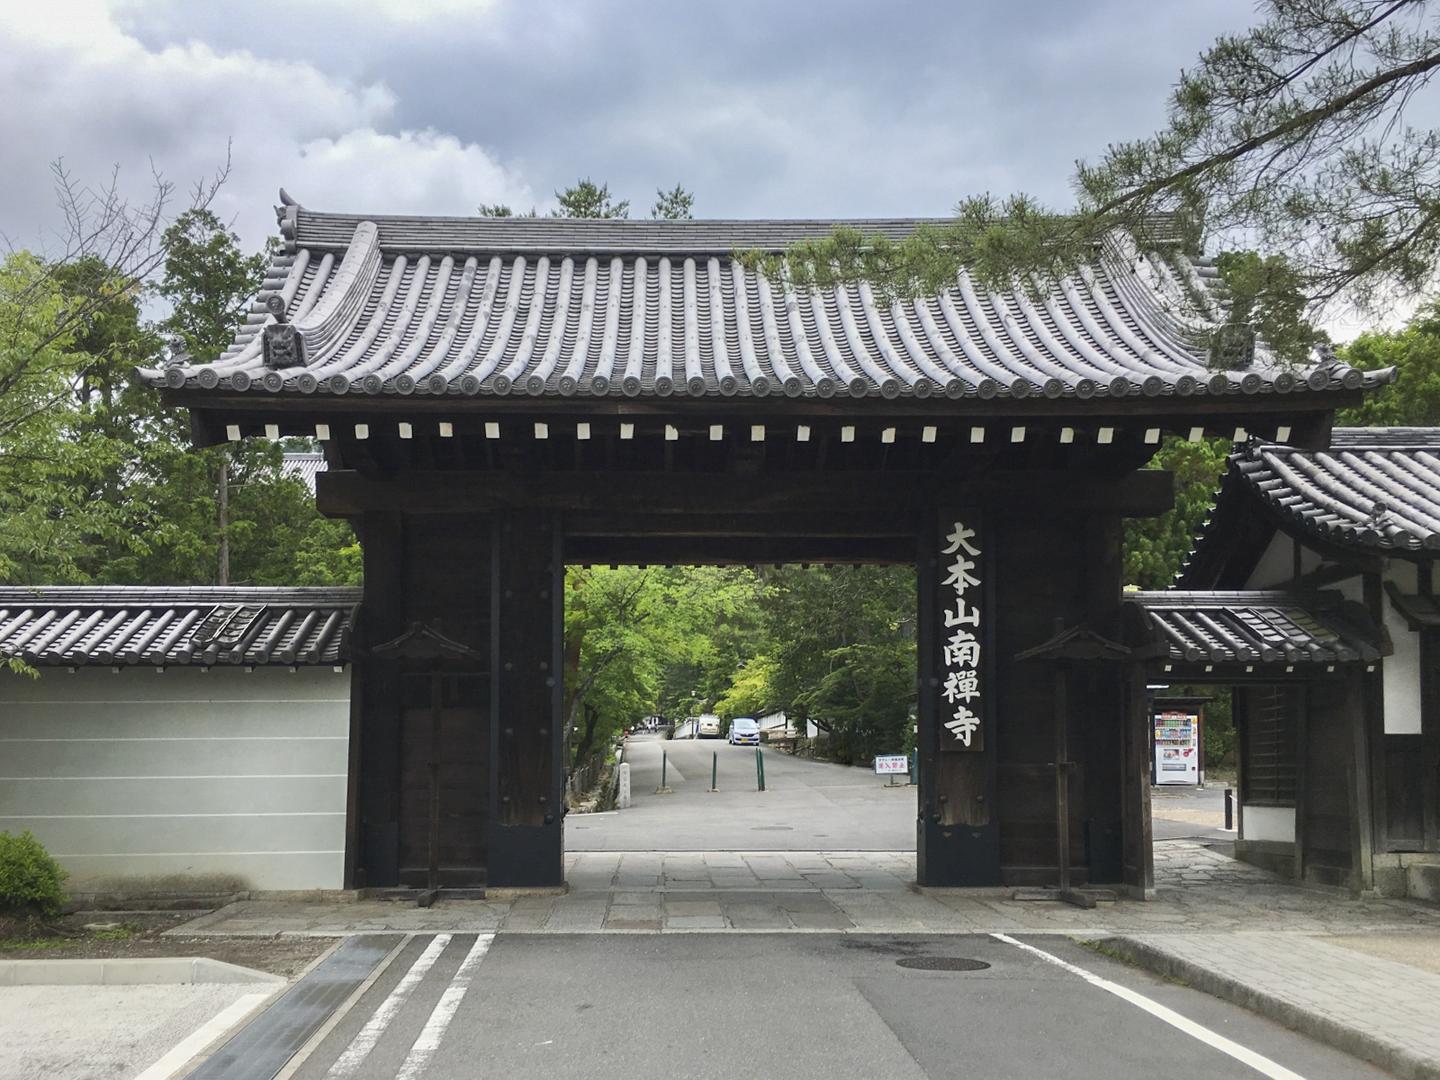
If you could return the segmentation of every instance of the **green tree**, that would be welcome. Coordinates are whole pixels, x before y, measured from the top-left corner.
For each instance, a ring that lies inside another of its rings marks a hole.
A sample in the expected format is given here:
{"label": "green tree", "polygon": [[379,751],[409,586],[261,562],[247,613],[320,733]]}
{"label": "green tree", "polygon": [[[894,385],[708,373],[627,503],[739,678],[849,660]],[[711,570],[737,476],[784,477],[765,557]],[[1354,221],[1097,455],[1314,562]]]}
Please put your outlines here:
{"label": "green tree", "polygon": [[813,720],[830,732],[832,754],[840,761],[852,762],[910,746],[909,718],[915,704],[915,578],[908,567],[874,567],[811,569],[788,567],[768,573],[771,589],[762,597],[767,618],[766,662],[774,666],[768,677],[772,705],[783,708],[797,721]]}
{"label": "green tree", "polygon": [[[1193,248],[1209,237],[1244,237],[1266,257],[1285,256],[1310,308],[1339,296],[1369,310],[1433,291],[1440,247],[1440,131],[1412,122],[1440,63],[1440,35],[1427,0],[1266,0],[1259,23],[1244,33],[1222,36],[1181,76],[1170,98],[1167,125],[1150,137],[1113,143],[1096,162],[1077,167],[1075,210],[1058,213],[1026,195],[971,197],[959,202],[954,220],[897,242],[845,231],[797,246],[779,260],[752,253],[749,260],[804,285],[868,279],[889,294],[927,295],[948,287],[963,265],[986,287],[1001,289],[1037,276],[1041,286],[1092,260],[1100,242],[1117,227],[1131,232],[1143,246],[1163,248],[1177,240]],[[1299,357],[1306,344],[1267,322],[1268,308],[1260,305],[1258,330]]]}
{"label": "green tree", "polygon": [[121,538],[110,508],[90,498],[92,484],[117,464],[106,439],[83,430],[77,391],[98,362],[76,347],[76,338],[86,330],[76,311],[77,302],[50,265],[23,251],[0,261],[0,581],[28,584],[84,580],[83,559],[95,537]]}
{"label": "green tree", "polygon": [[629,200],[616,201],[612,199],[607,184],[596,184],[588,178],[583,178],[570,187],[555,193],[560,207],[551,213],[552,217],[599,219],[624,219],[629,217]]}
{"label": "green tree", "polygon": [[1204,519],[1212,508],[1214,496],[1227,465],[1232,445],[1227,439],[1213,438],[1194,443],[1175,437],[1167,437],[1149,464],[1150,468],[1169,470],[1175,475],[1175,507],[1156,518],[1126,519],[1124,540],[1124,573],[1126,583],[1149,589],[1162,589],[1171,585],[1190,551]]}
{"label": "green tree", "polygon": [[651,211],[651,217],[655,219],[676,220],[688,220],[693,218],[694,194],[685,190],[681,184],[677,183],[674,188],[668,191],[657,189],[656,200]]}
{"label": "green tree", "polygon": [[1440,426],[1440,303],[1431,302],[1420,309],[1404,328],[1395,332],[1377,331],[1361,334],[1338,352],[1346,362],[1363,370],[1395,366],[1399,376],[1395,382],[1368,396],[1360,406],[1337,413],[1336,423],[1349,426]]}

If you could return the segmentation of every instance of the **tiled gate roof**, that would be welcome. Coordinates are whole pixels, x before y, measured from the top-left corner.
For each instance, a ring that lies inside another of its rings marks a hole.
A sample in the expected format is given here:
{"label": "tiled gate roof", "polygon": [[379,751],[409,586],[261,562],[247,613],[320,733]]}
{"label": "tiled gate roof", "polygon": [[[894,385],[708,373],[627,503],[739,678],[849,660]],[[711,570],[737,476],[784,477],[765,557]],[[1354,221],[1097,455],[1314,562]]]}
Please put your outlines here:
{"label": "tiled gate roof", "polygon": [[[992,294],[964,274],[941,296],[887,303],[865,285],[798,292],[768,280],[732,256],[748,249],[780,250],[795,240],[828,234],[837,224],[898,238],[926,221],[620,221],[372,216],[316,213],[291,204],[279,209],[286,248],[276,256],[247,323],[229,350],[215,362],[141,371],[154,385],[210,391],[321,395],[722,398],[726,397],[1096,399],[1308,394],[1370,385],[1387,377],[1327,361],[1294,372],[1276,364],[1261,345],[1252,368],[1217,372],[1206,366],[1209,335],[1221,313],[1208,288],[1215,269],[1177,254],[1144,253],[1118,235],[1079,273],[1039,296],[1024,287]],[[306,366],[271,370],[264,363],[262,341],[273,296],[305,340]]]}

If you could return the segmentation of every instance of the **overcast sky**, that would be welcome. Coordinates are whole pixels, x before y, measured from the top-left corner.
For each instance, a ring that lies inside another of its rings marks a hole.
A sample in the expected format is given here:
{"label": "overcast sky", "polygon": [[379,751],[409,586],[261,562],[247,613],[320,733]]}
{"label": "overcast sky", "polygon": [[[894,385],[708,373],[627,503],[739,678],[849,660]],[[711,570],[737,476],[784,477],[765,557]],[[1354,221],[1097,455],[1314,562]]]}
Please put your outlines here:
{"label": "overcast sky", "polygon": [[102,179],[114,165],[143,194],[151,162],[181,185],[214,169],[232,145],[234,171],[217,207],[252,247],[273,231],[277,187],[316,209],[472,213],[482,201],[549,208],[555,189],[588,175],[632,201],[632,214],[647,215],[657,187],[681,182],[695,193],[697,217],[944,215],[968,193],[1025,190],[1064,206],[1075,159],[1099,155],[1108,141],[1147,134],[1163,122],[1166,96],[1177,75],[1219,32],[1241,30],[1255,18],[1251,0],[1044,0],[985,3],[950,0],[726,0],[722,4],[658,0],[251,0],[242,5],[191,0],[0,0],[0,176],[0,233],[26,246],[55,221],[48,163],[60,156],[81,180]]}

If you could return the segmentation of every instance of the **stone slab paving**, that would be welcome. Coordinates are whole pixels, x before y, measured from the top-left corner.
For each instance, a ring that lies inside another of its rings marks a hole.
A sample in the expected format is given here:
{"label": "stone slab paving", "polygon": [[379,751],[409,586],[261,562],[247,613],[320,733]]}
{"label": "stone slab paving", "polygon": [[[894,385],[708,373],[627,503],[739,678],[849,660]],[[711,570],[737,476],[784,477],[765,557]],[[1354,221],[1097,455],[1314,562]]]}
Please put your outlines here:
{"label": "stone slab paving", "polygon": [[639,933],[732,930],[955,933],[1010,931],[1079,934],[1216,933],[1272,930],[1305,934],[1440,931],[1440,907],[1354,896],[1340,890],[1300,887],[1189,840],[1156,844],[1156,897],[1148,902],[1125,899],[1087,911],[1056,903],[1014,901],[1010,889],[917,889],[913,854],[909,852],[585,852],[567,857],[567,894],[488,901],[443,900],[428,910],[397,902],[306,903],[257,900],[237,903],[170,930],[170,935],[327,935],[386,932]]}
{"label": "stone slab paving", "polygon": [[1440,1077],[1440,976],[1407,964],[1331,944],[1324,937],[1299,934],[1238,932],[1122,935],[1105,942],[1111,950],[1136,963],[1252,1009],[1293,1028],[1381,1066],[1401,1077]]}

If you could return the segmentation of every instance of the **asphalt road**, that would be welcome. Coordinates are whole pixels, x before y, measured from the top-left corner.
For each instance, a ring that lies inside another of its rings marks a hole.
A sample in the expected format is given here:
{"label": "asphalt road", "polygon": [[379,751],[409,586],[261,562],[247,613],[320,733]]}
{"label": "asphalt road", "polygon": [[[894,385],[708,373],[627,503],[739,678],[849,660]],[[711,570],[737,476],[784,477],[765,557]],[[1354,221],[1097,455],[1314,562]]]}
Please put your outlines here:
{"label": "asphalt road", "polygon": [[[870,770],[799,758],[773,750],[763,749],[766,791],[758,791],[754,747],[729,746],[724,739],[668,740],[643,735],[627,741],[626,760],[631,764],[632,808],[612,814],[568,816],[566,823],[565,847],[571,851],[626,850],[911,850],[915,846],[916,787],[890,787]],[[665,779],[672,793],[659,795],[662,753],[668,758]],[[711,794],[712,755],[716,768],[719,790]]]}
{"label": "asphalt road", "polygon": [[[754,747],[729,746],[724,740],[663,740],[653,736],[636,736],[627,741],[626,759],[631,765],[633,805],[626,811],[595,815],[570,815],[566,822],[565,846],[569,851],[808,850],[914,850],[917,787],[890,787],[870,770],[799,758],[773,750],[763,750],[767,791],[757,791]],[[1221,788],[1170,787],[1153,789],[1152,822],[1155,839],[1190,837],[1233,839],[1235,834],[1223,832],[1223,792]],[[667,756],[666,781],[672,793],[659,796],[662,751]],[[718,793],[709,792],[713,756],[718,768]]]}
{"label": "asphalt road", "polygon": [[[1383,1076],[1379,1071],[1233,1006],[1123,966],[1059,937],[801,935],[503,935],[491,940],[458,934],[445,941],[422,935],[408,942],[295,1073],[299,1079],[470,1080],[479,1077],[616,1080],[824,1078],[830,1080],[1065,1077],[1069,1080],[1162,1076],[1174,1080],[1261,1076],[1323,1080]],[[905,969],[896,962],[917,957],[973,958],[991,966],[974,972]],[[1023,947],[1028,944],[1084,971],[1065,968]],[[1227,1040],[1237,1054],[1264,1056],[1244,1062],[1216,1047]],[[1167,1010],[1194,1035],[1154,1014]],[[1092,980],[1110,980],[1118,994]]]}

